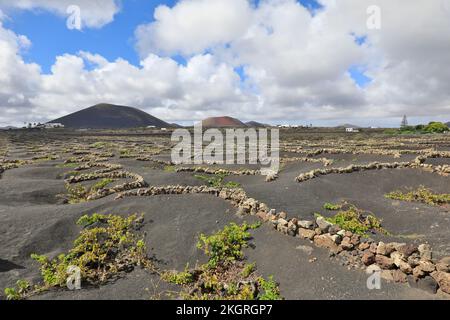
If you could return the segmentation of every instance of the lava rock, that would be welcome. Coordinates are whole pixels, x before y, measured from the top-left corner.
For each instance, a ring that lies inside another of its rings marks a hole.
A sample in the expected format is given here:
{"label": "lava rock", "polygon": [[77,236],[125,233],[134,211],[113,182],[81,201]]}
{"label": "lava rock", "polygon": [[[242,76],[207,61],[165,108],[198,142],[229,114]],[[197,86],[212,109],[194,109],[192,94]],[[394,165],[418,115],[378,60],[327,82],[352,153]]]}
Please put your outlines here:
{"label": "lava rock", "polygon": [[377,254],[375,257],[375,260],[377,264],[378,265],[383,269],[391,269],[395,268],[395,265],[392,259],[387,257],[386,256]]}
{"label": "lava rock", "polygon": [[333,252],[337,253],[341,251],[342,249],[336,244],[331,235],[327,234],[323,234],[325,235],[316,235],[314,238],[314,242],[318,247],[327,248]]}
{"label": "lava rock", "polygon": [[304,238],[308,239],[313,240],[316,234],[314,230],[305,229],[303,228],[299,228],[298,233],[298,234],[300,238]]}
{"label": "lava rock", "polygon": [[406,259],[413,254],[413,253],[418,252],[418,247],[412,244],[407,244],[403,245],[398,248],[398,252],[402,254],[405,259]]}
{"label": "lava rock", "polygon": [[431,261],[432,259],[432,253],[431,246],[428,244],[421,244],[420,246],[419,244],[418,251],[419,251],[421,260],[427,261]]}
{"label": "lava rock", "polygon": [[329,229],[333,224],[327,221],[322,217],[317,217],[316,222],[319,228],[325,233],[327,233]]}
{"label": "lava rock", "polygon": [[439,285],[440,289],[444,292],[448,294],[450,294],[450,273],[446,273],[441,271],[436,271],[432,273],[431,276]]}
{"label": "lava rock", "polygon": [[350,250],[353,249],[353,244],[351,243],[351,239],[348,237],[344,237],[341,243],[341,245],[342,249],[346,250]]}
{"label": "lava rock", "polygon": [[365,250],[363,254],[361,260],[366,266],[367,266],[371,265],[375,263],[375,255],[371,252],[369,250]]}
{"label": "lava rock", "polygon": [[314,221],[304,220],[299,220],[297,224],[301,227],[307,229],[311,229],[312,231],[315,227],[315,223]]}

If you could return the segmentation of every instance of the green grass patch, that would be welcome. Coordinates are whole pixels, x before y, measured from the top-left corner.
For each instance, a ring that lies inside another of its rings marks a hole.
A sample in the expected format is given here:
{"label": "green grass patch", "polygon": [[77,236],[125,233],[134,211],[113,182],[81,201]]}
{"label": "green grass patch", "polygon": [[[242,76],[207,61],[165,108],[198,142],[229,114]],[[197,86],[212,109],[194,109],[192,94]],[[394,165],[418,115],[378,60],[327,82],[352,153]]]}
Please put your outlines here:
{"label": "green grass patch", "polygon": [[250,263],[245,265],[241,273],[244,278],[245,276],[245,278],[251,275],[256,269],[256,263]]}
{"label": "green grass patch", "polygon": [[189,270],[187,265],[184,272],[168,271],[164,272],[161,274],[161,278],[167,282],[179,285],[186,285],[194,282],[195,280],[194,274],[190,271]]}
{"label": "green grass patch", "polygon": [[[376,231],[385,234],[390,234],[382,227],[381,222],[376,216],[370,213],[366,213],[352,205],[346,210],[342,210],[338,212],[333,216],[328,218],[324,217],[330,223],[338,225],[340,228],[364,236],[366,236],[368,232]],[[320,216],[320,213],[315,215]]]}
{"label": "green grass patch", "polygon": [[7,300],[21,300],[25,298],[30,291],[31,290],[31,286],[29,282],[25,280],[18,280],[16,283],[16,287],[12,287],[6,288],[4,289],[4,293]]}
{"label": "green grass patch", "polygon": [[76,184],[72,185],[73,184],[66,183],[67,196],[67,200],[69,204],[74,204],[83,202],[87,201],[87,198],[89,194],[89,190],[87,188],[80,184]]}
{"label": "green grass patch", "polygon": [[90,145],[91,148],[99,149],[102,149],[108,146],[108,143],[104,142],[96,142]]}
{"label": "green grass patch", "polygon": [[280,291],[277,284],[273,279],[273,276],[269,276],[267,280],[261,277],[258,280],[263,291],[259,294],[258,299],[261,300],[281,300],[282,298],[280,294]]}
{"label": "green grass patch", "polygon": [[206,175],[200,175],[198,174],[193,176],[196,178],[206,183],[208,186],[218,188],[224,187],[227,188],[239,188],[241,185],[239,183],[231,181],[224,183],[224,178],[228,175],[226,174],[220,173],[222,174]]}
{"label": "green grass patch", "polygon": [[259,227],[259,225],[249,225],[246,223],[239,225],[231,223],[222,230],[213,235],[207,236],[204,234],[200,234],[198,243],[197,244],[197,248],[201,249],[209,258],[207,266],[214,269],[219,264],[225,265],[229,263],[242,258],[243,254],[242,249],[247,247],[247,241],[252,237],[248,231],[250,229],[254,229]]}
{"label": "green grass patch", "polygon": [[343,205],[341,204],[336,204],[328,203],[328,202],[324,204],[323,207],[326,210],[334,211],[342,209]]}
{"label": "green grass patch", "polygon": [[73,185],[66,182],[67,197],[68,203],[71,204],[85,202],[88,200],[89,196],[104,188],[108,185],[115,181],[115,179],[105,178],[97,182],[90,187],[86,187],[78,183]]}
{"label": "green grass patch", "polygon": [[[118,273],[122,271],[128,271],[136,265],[141,265],[145,266],[149,265],[149,261],[146,255],[146,247],[143,239],[138,236],[136,232],[143,219],[135,215],[124,217],[113,215],[95,215],[95,217],[83,216],[77,223],[85,227],[74,242],[73,248],[66,253],[61,254],[56,258],[51,260],[44,255],[32,254],[32,258],[40,264],[40,269],[44,284],[43,287],[47,289],[53,287],[65,287],[68,275],[67,271],[70,265],[80,268],[82,282],[96,285],[104,283]],[[86,224],[93,221],[99,222],[102,224],[93,228],[86,227]]]}
{"label": "green grass patch", "polygon": [[282,299],[279,293],[278,285],[271,277],[265,279],[257,274],[256,263],[244,263],[244,256],[243,249],[248,247],[248,242],[251,238],[249,230],[259,227],[260,224],[254,224],[250,225],[246,223],[239,225],[231,223],[221,230],[210,235],[200,234],[197,246],[200,249],[208,256],[208,262],[191,270],[187,268],[182,272],[173,271],[164,273],[162,277],[166,281],[183,286],[180,294],[181,298],[191,300],[214,300],[218,299],[223,300],[260,300]]}
{"label": "green grass patch", "polygon": [[172,165],[168,165],[164,167],[164,171],[167,172],[171,173],[176,172],[176,167]]}
{"label": "green grass patch", "polygon": [[114,179],[106,178],[96,183],[90,188],[91,192],[95,192],[104,188],[108,185],[114,182],[115,181]]}
{"label": "green grass patch", "polygon": [[412,202],[419,202],[431,205],[445,205],[450,203],[450,194],[435,194],[432,190],[427,188],[423,186],[421,186],[415,190],[411,190],[408,192],[403,192],[399,190],[391,192],[385,195],[385,197],[390,199],[397,200]]}

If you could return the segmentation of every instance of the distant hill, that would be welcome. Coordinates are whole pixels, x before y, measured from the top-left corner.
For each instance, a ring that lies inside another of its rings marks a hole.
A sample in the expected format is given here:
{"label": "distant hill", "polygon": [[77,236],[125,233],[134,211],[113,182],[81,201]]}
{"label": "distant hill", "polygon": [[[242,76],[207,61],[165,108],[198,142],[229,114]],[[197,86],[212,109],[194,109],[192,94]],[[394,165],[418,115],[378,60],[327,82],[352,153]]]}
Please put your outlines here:
{"label": "distant hill", "polygon": [[339,128],[353,128],[358,129],[356,128],[361,128],[361,127],[356,125],[350,124],[343,124],[336,127]]}
{"label": "distant hill", "polygon": [[444,123],[449,127],[450,127],[450,122],[446,122],[448,123]]}
{"label": "distant hill", "polygon": [[11,126],[7,126],[5,127],[0,127],[0,130],[10,130],[17,129],[17,127]]}
{"label": "distant hill", "polygon": [[261,123],[254,121],[250,121],[245,123],[248,127],[268,127],[271,125]]}
{"label": "distant hill", "polygon": [[110,129],[131,128],[153,126],[160,128],[163,127],[171,127],[171,125],[141,110],[132,107],[109,104],[98,104],[51,121],[48,123],[61,123],[67,128],[81,128],[104,129]]}
{"label": "distant hill", "polygon": [[174,128],[182,128],[184,127],[176,123],[170,123],[170,126]]}
{"label": "distant hill", "polygon": [[245,124],[239,120],[231,117],[225,116],[221,116],[223,117],[211,117],[203,120],[202,122],[202,126],[205,127],[218,127],[216,128],[225,127],[246,127],[246,124]]}

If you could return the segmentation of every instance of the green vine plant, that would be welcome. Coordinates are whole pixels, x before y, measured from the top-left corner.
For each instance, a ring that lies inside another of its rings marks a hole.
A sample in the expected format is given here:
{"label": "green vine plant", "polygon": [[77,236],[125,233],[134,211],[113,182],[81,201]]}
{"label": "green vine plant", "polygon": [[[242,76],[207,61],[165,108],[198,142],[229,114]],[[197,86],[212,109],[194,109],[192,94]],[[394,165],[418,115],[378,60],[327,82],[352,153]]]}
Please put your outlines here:
{"label": "green vine plant", "polygon": [[192,269],[187,266],[183,272],[167,271],[162,274],[162,279],[168,282],[182,286],[180,294],[181,298],[191,300],[228,300],[277,300],[282,299],[278,285],[271,276],[267,279],[257,274],[256,263],[245,263],[243,249],[248,247],[248,242],[251,238],[251,234],[247,231],[260,227],[259,223],[251,225],[245,223],[241,225],[231,223],[218,232],[210,235],[200,234],[197,248],[203,251],[208,258],[208,262]]}
{"label": "green vine plant", "polygon": [[208,258],[208,262],[192,269],[187,265],[184,271],[180,272],[168,270],[162,271],[158,270],[148,256],[144,239],[138,232],[143,222],[143,217],[135,214],[127,217],[115,215],[92,214],[80,217],[77,223],[82,229],[73,244],[73,248],[51,260],[45,255],[34,254],[30,257],[39,263],[42,281],[33,285],[25,280],[17,281],[16,286],[4,290],[6,298],[10,300],[25,299],[42,292],[56,288],[65,288],[69,276],[68,269],[73,266],[78,267],[80,271],[81,283],[83,287],[101,285],[115,279],[139,266],[159,275],[163,281],[181,286],[180,297],[186,299],[216,299],[273,300],[282,299],[278,285],[272,277],[265,278],[259,275],[255,263],[246,263],[243,251],[248,245],[251,235],[248,231],[260,227],[260,223],[239,225],[232,223],[215,233],[210,235],[200,234],[197,246]]}
{"label": "green vine plant", "polygon": [[450,194],[440,194],[434,193],[431,189],[421,186],[414,190],[409,189],[409,192],[403,192],[399,190],[391,192],[385,195],[385,197],[390,199],[403,201],[414,202],[420,202],[425,204],[438,206],[439,205],[446,205],[450,203]]}
{"label": "green vine plant", "polygon": [[135,214],[125,217],[114,215],[93,214],[82,216],[76,223],[83,228],[73,244],[73,248],[66,253],[61,254],[52,260],[44,255],[32,254],[31,258],[38,262],[43,282],[33,286],[24,280],[17,281],[17,288],[6,288],[4,292],[7,299],[23,299],[43,291],[55,288],[65,288],[69,277],[68,270],[71,265],[80,269],[81,282],[84,286],[104,284],[111,279],[119,277],[121,273],[129,272],[138,266],[152,271],[156,270],[146,252],[146,247],[143,237],[139,235],[137,231],[143,223],[143,217]]}
{"label": "green vine plant", "polygon": [[202,181],[206,182],[208,186],[212,187],[219,188],[223,187],[232,189],[233,188],[239,188],[241,185],[239,183],[231,181],[224,183],[224,178],[228,175],[223,173],[222,173],[218,173],[214,175],[194,175],[194,177]]}
{"label": "green vine plant", "polygon": [[89,196],[104,188],[115,181],[115,179],[105,178],[100,181],[94,184],[90,187],[86,187],[78,183],[73,185],[66,183],[67,196],[67,200],[69,204],[74,204],[84,202],[86,202]]}
{"label": "green vine plant", "polygon": [[336,214],[330,217],[324,217],[317,212],[316,216],[322,216],[327,221],[338,226],[342,229],[347,230],[362,236],[367,236],[369,232],[378,232],[385,235],[391,234],[382,227],[382,220],[379,219],[372,213],[362,210],[351,204],[344,203],[339,205],[330,204],[325,202],[324,207],[327,210],[339,211]]}

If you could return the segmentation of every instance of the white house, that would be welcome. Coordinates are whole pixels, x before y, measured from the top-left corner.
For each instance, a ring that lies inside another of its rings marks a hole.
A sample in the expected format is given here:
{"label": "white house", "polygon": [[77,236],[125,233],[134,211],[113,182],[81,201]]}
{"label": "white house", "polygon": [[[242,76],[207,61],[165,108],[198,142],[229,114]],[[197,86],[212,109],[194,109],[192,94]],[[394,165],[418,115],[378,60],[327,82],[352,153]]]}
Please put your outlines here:
{"label": "white house", "polygon": [[352,133],[356,133],[360,131],[359,130],[355,128],[351,127],[347,127],[346,130],[346,132]]}
{"label": "white house", "polygon": [[46,123],[45,125],[44,123],[44,128],[48,129],[55,128],[64,128],[64,125],[60,123]]}

